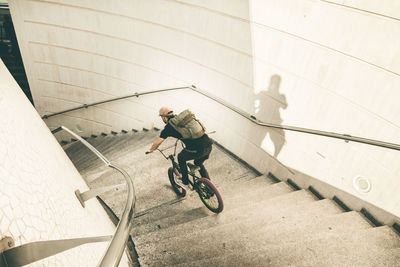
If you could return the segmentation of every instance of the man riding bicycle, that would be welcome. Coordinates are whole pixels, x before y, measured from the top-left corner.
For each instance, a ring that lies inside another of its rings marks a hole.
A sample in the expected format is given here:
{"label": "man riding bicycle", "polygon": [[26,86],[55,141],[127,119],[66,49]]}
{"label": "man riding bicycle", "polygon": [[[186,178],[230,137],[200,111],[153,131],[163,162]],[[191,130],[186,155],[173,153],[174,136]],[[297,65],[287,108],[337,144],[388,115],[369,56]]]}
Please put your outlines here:
{"label": "man riding bicycle", "polygon": [[178,160],[182,176],[182,180],[183,184],[188,184],[188,173],[186,161],[193,160],[195,165],[200,167],[200,173],[202,177],[209,178],[207,171],[203,165],[204,161],[208,159],[212,149],[212,141],[205,132],[205,128],[188,109],[177,115],[174,114],[171,108],[167,107],[163,107],[159,110],[159,114],[166,125],[160,134],[160,137],[155,141],[147,152],[150,153],[156,150],[166,138],[173,137],[182,140],[186,147],[178,154]]}

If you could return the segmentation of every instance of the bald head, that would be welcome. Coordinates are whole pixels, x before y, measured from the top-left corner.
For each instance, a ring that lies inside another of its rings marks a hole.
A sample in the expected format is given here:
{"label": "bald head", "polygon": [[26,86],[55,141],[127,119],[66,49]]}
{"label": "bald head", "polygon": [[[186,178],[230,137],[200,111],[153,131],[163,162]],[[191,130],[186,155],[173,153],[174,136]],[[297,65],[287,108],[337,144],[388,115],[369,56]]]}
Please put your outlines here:
{"label": "bald head", "polygon": [[174,116],[173,115],[173,110],[171,108],[167,107],[164,107],[160,108],[159,112],[159,116],[168,117]]}

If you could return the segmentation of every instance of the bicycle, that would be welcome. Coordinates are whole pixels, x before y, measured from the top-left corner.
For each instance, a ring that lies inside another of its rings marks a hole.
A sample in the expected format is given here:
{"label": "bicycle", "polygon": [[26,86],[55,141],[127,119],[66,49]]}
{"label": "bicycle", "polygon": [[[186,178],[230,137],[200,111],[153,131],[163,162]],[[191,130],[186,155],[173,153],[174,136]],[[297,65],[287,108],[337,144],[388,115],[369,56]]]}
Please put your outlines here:
{"label": "bicycle", "polygon": [[[191,190],[195,190],[198,194],[203,204],[211,211],[215,213],[218,213],[222,212],[224,206],[223,201],[221,195],[215,186],[210,180],[209,178],[203,178],[196,174],[199,170],[201,168],[190,163],[187,164],[190,170],[187,175],[191,177],[189,180],[189,184],[186,186]],[[186,191],[185,186],[181,182],[181,177],[179,164],[176,161],[176,151],[178,142],[181,139],[176,139],[175,145],[162,149],[164,150],[157,149],[167,160],[171,160],[172,166],[168,170],[168,174],[169,180],[174,191],[179,197],[186,197]],[[171,148],[174,147],[174,153],[167,156],[162,152],[166,150]]]}

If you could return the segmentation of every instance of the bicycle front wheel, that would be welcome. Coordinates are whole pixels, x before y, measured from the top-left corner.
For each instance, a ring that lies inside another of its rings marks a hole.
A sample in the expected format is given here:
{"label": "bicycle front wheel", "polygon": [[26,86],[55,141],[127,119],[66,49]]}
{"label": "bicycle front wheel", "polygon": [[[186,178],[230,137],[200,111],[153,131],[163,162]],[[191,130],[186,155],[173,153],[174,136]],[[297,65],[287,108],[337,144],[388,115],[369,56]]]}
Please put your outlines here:
{"label": "bicycle front wheel", "polygon": [[196,183],[197,191],[201,200],[206,207],[210,210],[215,213],[219,213],[222,212],[223,208],[224,207],[222,198],[219,192],[214,185],[209,179],[203,178],[199,178]]}
{"label": "bicycle front wheel", "polygon": [[185,197],[186,193],[186,190],[178,184],[177,183],[177,176],[172,167],[171,166],[168,170],[168,172],[169,180],[174,191],[179,197]]}

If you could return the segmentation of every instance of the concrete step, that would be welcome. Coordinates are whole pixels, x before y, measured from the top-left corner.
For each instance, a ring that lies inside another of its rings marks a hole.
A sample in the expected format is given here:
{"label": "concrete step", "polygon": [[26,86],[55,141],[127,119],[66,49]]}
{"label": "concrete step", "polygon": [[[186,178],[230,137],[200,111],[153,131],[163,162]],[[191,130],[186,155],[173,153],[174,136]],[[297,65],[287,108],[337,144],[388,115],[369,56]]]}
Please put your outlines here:
{"label": "concrete step", "polygon": [[[64,150],[67,155],[71,160],[72,162],[76,162],[80,159],[79,158],[88,153],[89,152],[83,151],[82,151],[85,146],[79,141],[75,141],[75,142],[69,144],[69,146]],[[91,143],[90,141],[91,139],[90,139],[86,141],[89,141],[87,142]]]}
{"label": "concrete step", "polygon": [[[161,185],[157,182],[156,183],[152,182],[148,184],[153,185],[153,188],[140,189],[135,181],[134,182],[136,200],[137,212],[140,212],[142,210],[163,204],[165,202],[173,200],[177,198],[174,192],[169,188],[167,186]],[[120,212],[124,208],[126,199],[126,191],[124,190],[117,191],[119,192],[113,191],[108,192],[100,195],[100,196],[113,211],[119,216]],[[110,185],[121,184],[125,184],[125,180],[123,176],[118,172],[110,170],[112,171],[106,173],[107,175],[105,176],[90,182],[89,183],[90,188],[97,188],[106,186]],[[128,174],[132,177],[134,177],[133,171],[127,170]],[[126,170],[128,168],[122,168]]]}
{"label": "concrete step", "polygon": [[[153,226],[156,231],[161,224],[163,227],[167,227],[168,223],[179,224],[192,220],[198,217],[188,216],[188,214],[193,214],[192,209],[197,209],[199,213],[198,215],[205,216],[213,214],[205,208],[201,202],[196,192],[191,191],[183,202],[178,203],[173,207],[169,207],[169,209],[164,211],[159,211],[152,216],[154,218],[161,218],[162,222],[158,219],[150,224],[151,220],[144,218],[142,220],[147,219],[145,224],[142,223],[139,225],[135,223],[136,234],[139,234],[144,227],[147,231],[152,229]],[[274,197],[292,192],[288,185],[284,183],[278,183],[280,184],[275,184],[262,188],[262,194],[252,194],[254,191],[244,188],[240,196],[239,193],[231,195],[223,196],[225,209],[224,207],[223,215],[231,210],[237,209],[245,205],[256,203],[260,200],[265,201]],[[169,216],[162,216],[163,213]]]}
{"label": "concrete step", "polygon": [[[213,214],[209,213],[203,217],[192,220],[187,216],[185,212],[157,221],[150,222],[146,224],[135,227],[133,227],[132,232],[135,240],[145,239],[148,238],[150,232],[157,231],[152,235],[158,235],[162,238],[166,238],[187,232],[188,233],[198,231],[204,228],[209,228],[218,225],[233,221],[238,221],[249,217],[272,213],[280,209],[296,209],[303,204],[315,201],[315,198],[309,193],[303,190],[300,190],[268,199],[255,203],[251,203],[247,205],[224,210],[221,214]],[[202,211],[206,214],[207,209],[202,207]],[[148,235],[143,237],[140,235]]]}
{"label": "concrete step", "polygon": [[[117,140],[116,145],[107,150],[104,155],[113,163],[120,165],[132,165],[129,162],[133,160],[133,158],[139,158],[142,162],[145,158],[147,161],[150,157],[140,153],[136,152],[138,150],[143,147],[146,147],[146,151],[150,146],[150,145],[154,140],[155,131],[150,131],[146,132],[142,132],[134,133],[130,134],[131,138],[124,139],[119,136],[113,136],[114,139]],[[91,162],[89,161],[84,163],[81,167],[88,171],[98,168],[100,166],[99,161],[95,161]],[[123,149],[119,148],[123,145]],[[119,140],[122,143],[118,143]]]}
{"label": "concrete step", "polygon": [[83,176],[83,177],[88,184],[95,181],[95,180],[100,179],[100,180],[102,179],[107,180],[110,175],[115,172],[115,170],[107,166],[102,166],[95,170],[93,170],[90,172],[85,172]]}
{"label": "concrete step", "polygon": [[[134,180],[136,196],[136,207],[138,212],[160,205],[165,202],[177,199],[176,195],[172,190],[168,179],[167,172],[170,163],[165,159],[160,161],[160,157],[153,157],[149,156],[144,153],[148,148],[147,146],[136,146],[137,149],[128,156],[110,160],[113,164],[125,170]],[[92,168],[81,173],[91,189],[115,184],[124,183],[123,177],[116,172],[104,166],[97,168]],[[110,206],[117,209],[113,212],[117,213],[125,203],[114,203],[119,197],[114,198],[107,193],[100,196]]]}
{"label": "concrete step", "polygon": [[[97,167],[97,166],[101,164],[101,162],[98,158],[94,153],[87,153],[83,154],[82,152],[78,158],[78,160],[76,164],[77,169],[80,170]],[[105,156],[107,156],[102,153],[102,149],[104,145],[105,144],[109,144],[115,142],[117,139],[117,137],[110,135],[108,135],[103,138],[102,142],[100,142],[96,145],[91,144],[94,147],[101,153]]]}
{"label": "concrete step", "polygon": [[236,188],[227,191],[223,190],[228,188],[224,187],[221,188],[221,192],[223,195],[224,207],[227,209],[231,209],[231,207],[237,208],[238,207],[253,203],[255,203],[277,196],[293,192],[293,189],[285,182],[282,182],[263,187],[250,186],[250,185],[246,188],[243,186],[240,191]]}
{"label": "concrete step", "polygon": [[[103,138],[102,142],[93,146],[102,154],[109,160],[111,161],[109,156],[108,153],[110,150],[114,150],[116,145],[128,138],[137,138],[132,136],[132,133],[127,133],[125,134],[121,134],[121,136],[117,136],[111,135],[104,137]],[[78,167],[82,169],[90,167],[94,168],[93,163],[96,167],[97,165],[97,159],[93,158],[93,156],[91,155],[84,155],[80,157],[81,162],[80,160]]]}
{"label": "concrete step", "polygon": [[[317,220],[322,217],[334,215],[343,213],[336,203],[331,200],[325,199],[320,201],[305,202],[300,206],[295,206],[295,209],[301,209],[305,212],[299,212],[291,207],[287,207],[271,212],[249,216],[241,220],[233,219],[224,223],[213,225],[209,227],[190,232],[188,233],[189,237],[193,237],[214,231],[218,231],[223,232],[232,230],[232,233],[238,234],[242,229],[246,229],[250,232],[259,230],[266,227],[275,227],[276,224],[285,224],[289,221],[296,221],[297,223],[292,226],[296,226],[300,223],[297,222],[309,217],[311,218],[305,221]],[[155,231],[146,236],[139,236],[136,240],[137,245],[143,245],[147,243],[152,243],[161,238],[167,242],[173,243],[173,241],[169,241],[170,238],[177,239],[185,238],[187,236],[183,234],[173,236],[167,235],[162,236],[162,231]],[[326,211],[325,215],[319,215],[321,211]]]}
{"label": "concrete step", "polygon": [[129,146],[129,141],[132,140],[135,142],[140,142],[138,139],[142,138],[143,134],[141,133],[135,133],[131,132],[133,133],[120,133],[119,136],[114,136],[115,139],[114,142],[110,142],[108,146],[105,146],[99,151],[103,154],[108,156],[106,157],[110,157],[111,154],[115,153],[119,154],[122,149],[125,148],[131,149],[133,148]]}
{"label": "concrete step", "polygon": [[[183,212],[189,209],[194,209],[198,208],[203,207],[202,203],[198,201],[197,193],[190,192],[190,201],[186,200],[179,205],[169,205],[168,209],[164,206],[159,209],[157,208],[153,209],[140,217],[135,219],[134,224],[136,226],[143,224],[145,224],[165,218],[170,217]],[[240,194],[243,195],[252,194],[254,189],[264,188],[272,183],[270,179],[265,176],[260,176],[253,179],[247,181],[231,183],[227,182],[217,187],[221,194],[225,203],[231,203],[229,197],[229,193],[235,189],[236,189],[236,196]],[[291,190],[287,191],[291,193]]]}
{"label": "concrete step", "polygon": [[[135,182],[137,190],[138,201],[137,206],[139,212],[177,198],[170,187],[167,171],[170,166],[169,160],[163,160],[161,154],[144,155],[144,152],[148,150],[149,144],[146,145],[138,146],[134,153],[130,152],[129,156],[110,159],[115,164],[122,167],[130,173],[132,177],[135,177]],[[85,179],[88,181],[92,181],[97,177],[101,177],[101,179],[108,180],[107,175],[108,171],[103,167],[96,172],[85,173]],[[269,180],[265,180],[263,184],[269,184]],[[168,197],[163,196],[160,192],[164,192]],[[197,195],[193,195],[197,202]],[[151,142],[155,140],[152,137]],[[174,142],[174,140],[170,140],[169,142]]]}
{"label": "concrete step", "polygon": [[[140,247],[136,246],[139,253],[140,262],[146,264],[154,262],[160,262],[173,264],[199,260],[205,258],[218,256],[224,253],[231,253],[245,249],[252,249],[257,250],[261,248],[276,244],[276,239],[283,243],[297,242],[299,240],[306,240],[315,238],[316,235],[321,235],[326,233],[333,234],[347,234],[364,229],[373,228],[356,212],[321,215],[321,209],[310,216],[297,216],[287,217],[284,223],[277,223],[264,226],[257,224],[246,225],[237,223],[236,227],[224,229],[223,227],[214,228],[203,231],[199,233],[195,233],[191,236],[183,236],[160,241],[156,243],[146,243],[147,247]],[[186,255],[192,255],[188,258]],[[193,240],[196,240],[195,245]]]}
{"label": "concrete step", "polygon": [[119,151],[121,147],[126,147],[125,143],[129,143],[129,141],[136,142],[144,136],[148,135],[148,133],[143,131],[138,132],[128,131],[130,132],[123,133],[123,132],[119,133],[116,135],[111,134],[109,135],[113,137],[112,141],[108,142],[109,143],[99,145],[99,150],[102,154],[107,155],[105,154],[110,154],[110,151],[114,151],[114,149],[117,153]]}
{"label": "concrete step", "polygon": [[[145,132],[143,136],[138,136],[137,132],[135,137],[131,139],[127,139],[126,142],[122,142],[123,149],[119,149],[121,142],[117,142],[111,149],[107,150],[104,154],[110,161],[119,165],[133,165],[131,164],[137,160],[134,158],[139,158],[142,162],[145,157],[146,161],[150,156],[143,157],[140,153],[134,153],[131,148],[133,146],[137,148],[139,147],[150,147],[151,143],[156,139],[159,134],[157,131],[151,131]],[[86,162],[81,162],[86,160],[80,156],[77,168],[81,171],[82,175],[91,176],[100,176],[105,171],[100,161],[92,155],[88,155],[90,159]],[[249,172],[248,169],[242,167],[242,171],[228,176],[220,175],[213,176],[213,182],[218,186],[219,181],[224,181],[231,178],[239,181],[240,176],[245,176],[252,180],[257,175],[252,172]],[[218,148],[213,150],[210,159],[205,163],[210,173],[213,174],[209,168],[209,162],[218,162],[218,160],[223,157],[221,154],[222,153]],[[164,147],[172,144],[176,141],[173,139],[167,139]],[[155,157],[162,161],[162,156],[156,152],[151,158]],[[226,161],[226,165],[229,165],[229,161],[235,161],[231,158]],[[269,179],[265,179],[265,182],[270,181]],[[71,150],[70,155],[73,158],[72,152]],[[69,150],[75,149],[73,146]],[[97,168],[101,168],[97,173]],[[214,161],[215,157],[219,159]],[[166,173],[165,175],[166,179],[168,179]],[[88,180],[93,180],[94,179],[88,178]],[[88,154],[92,154],[89,151]],[[168,169],[168,165],[165,171]]]}
{"label": "concrete step", "polygon": [[[86,140],[88,142],[98,150],[103,153],[104,152],[100,150],[105,146],[107,146],[111,143],[117,141],[122,137],[120,136],[131,135],[133,139],[134,137],[135,139],[134,134],[133,132],[128,132],[128,133],[115,136],[110,133],[106,136],[98,135],[100,136],[94,137],[90,137],[90,138]],[[80,158],[84,157],[86,153],[81,153],[80,148],[80,146],[72,146],[67,149],[66,148],[66,153],[71,157],[75,159],[76,158]]]}
{"label": "concrete step", "polygon": [[324,254],[318,257],[311,257],[301,260],[296,260],[296,265],[299,266],[351,266],[360,267],[371,266],[400,267],[400,248],[390,249],[370,248],[357,249],[357,247],[350,253],[344,253],[333,251],[328,255]]}
{"label": "concrete step", "polygon": [[[81,154],[81,152],[79,151],[82,145],[82,143],[80,142],[76,142],[75,145],[72,145],[65,150],[65,153],[69,154],[67,155],[73,157],[74,159],[80,156]],[[92,146],[96,147],[99,143],[103,142],[107,142],[106,139],[109,136],[102,136],[100,135],[96,137],[91,137],[85,141],[89,142]],[[79,144],[81,145],[78,145]]]}
{"label": "concrete step", "polygon": [[108,151],[107,154],[111,158],[117,158],[126,156],[127,154],[131,154],[133,150],[134,152],[138,147],[147,146],[147,148],[150,148],[151,144],[158,138],[159,133],[160,132],[155,130],[151,130],[147,132],[143,131],[135,133],[135,138],[123,140],[123,141],[116,145],[115,149],[113,150]]}
{"label": "concrete step", "polygon": [[96,145],[96,149],[101,153],[104,155],[106,150],[110,147],[112,147],[122,139],[126,135],[118,134],[116,135],[110,134],[107,137],[106,135],[107,140],[106,142],[102,142]]}
{"label": "concrete step", "polygon": [[[73,144],[66,149],[65,151],[68,156],[74,164],[75,166],[79,165],[86,157],[94,158],[93,159],[97,158],[87,147],[80,142],[78,141]],[[87,140],[92,146],[96,148],[99,144],[104,142],[108,142],[108,141],[110,137],[108,136],[99,136],[95,138],[90,138]]]}
{"label": "concrete step", "polygon": [[210,155],[210,159],[206,161],[206,167],[212,178],[216,174],[222,177],[232,177],[232,179],[227,179],[237,182],[254,178],[260,176],[245,165],[232,156],[228,154],[222,149],[218,146],[214,144],[212,151]]}
{"label": "concrete step", "polygon": [[[93,163],[97,161],[97,163],[98,165],[103,164],[101,160],[92,152],[91,153],[90,149],[85,147],[81,149],[82,153],[79,158],[76,158],[72,161],[77,170],[82,174],[82,171],[88,169],[86,168],[92,167]],[[87,163],[90,162],[89,164]]]}
{"label": "concrete step", "polygon": [[[169,184],[167,173],[171,163],[164,159],[159,152],[148,155],[143,154],[159,135],[158,131],[153,131],[113,135],[88,139],[114,164],[124,169],[134,180],[137,198],[136,208],[139,213],[144,215],[134,219],[132,233],[138,252],[141,256],[142,266],[164,266],[168,265],[193,266],[315,266],[368,266],[368,262],[374,262],[373,266],[395,266],[399,248],[398,237],[387,227],[372,228],[359,214],[355,212],[342,213],[340,208],[331,200],[316,201],[315,197],[306,190],[294,191],[285,183],[272,184],[271,180],[257,174],[221,149],[214,145],[210,158],[205,164],[213,181],[222,194],[225,204],[225,210],[219,214],[213,214],[204,207],[195,192],[191,192],[185,200],[178,199]],[[114,184],[124,183],[124,178],[117,173],[106,168],[91,152],[72,144],[66,150],[73,161],[77,163],[82,174],[91,188]],[[126,189],[118,192],[108,192],[100,196],[119,216],[126,202]],[[176,143],[171,137],[162,144],[166,146]]]}
{"label": "concrete step", "polygon": [[[324,216],[317,214],[323,210],[326,210],[326,216],[342,213],[341,211],[333,201],[325,200],[320,201],[316,201],[292,208],[285,208],[266,213],[247,217],[241,220],[234,218],[225,222],[217,224],[212,224],[208,227],[201,228],[194,231],[182,232],[179,224],[176,228],[176,235],[164,235],[163,231],[153,232],[146,236],[138,236],[135,240],[139,251],[144,245],[144,249],[149,243],[150,245],[158,240],[162,240],[167,243],[174,244],[176,240],[184,239],[197,240],[197,238],[203,239],[203,236],[214,236],[217,234],[222,236],[221,240],[226,241],[224,237],[246,236],[255,231],[256,232],[264,228],[274,227],[286,224],[290,221],[295,226],[305,218],[312,217],[314,221]],[[297,212],[297,208],[306,211],[302,213]],[[145,253],[147,252],[140,251],[140,253]],[[248,230],[248,233],[243,233]]]}
{"label": "concrete step", "polygon": [[[269,186],[278,184],[265,175],[262,175],[257,177],[245,179],[236,179],[236,176],[224,177],[216,176],[218,177],[211,177],[211,180],[223,197],[225,201],[225,199],[238,197],[243,196],[251,198],[255,198],[257,194],[262,194],[263,191],[265,195],[269,192],[264,192],[265,188]],[[284,182],[278,186],[287,188],[290,192],[294,190]],[[245,195],[243,191],[247,192]]]}
{"label": "concrete step", "polygon": [[[241,250],[230,253],[221,254],[217,257],[209,257],[199,261],[194,261],[177,264],[177,266],[399,266],[397,265],[387,265],[387,262],[381,262],[377,265],[371,265],[368,259],[381,256],[382,251],[390,251],[386,255],[388,262],[394,262],[399,257],[398,252],[400,245],[400,239],[393,230],[385,226],[362,230],[355,230],[350,233],[345,233],[339,234],[327,232],[318,234],[313,239],[302,240],[287,243],[278,241],[265,248],[261,248],[256,250],[244,248]],[[165,266],[163,263],[155,262],[151,265]],[[147,266],[142,263],[141,266]]]}
{"label": "concrete step", "polygon": [[[132,157],[126,157],[129,161],[122,164],[121,160],[110,160],[115,164],[126,170],[133,177],[138,177],[135,179],[137,198],[137,209],[139,212],[152,207],[157,206],[177,198],[173,192],[168,180],[167,171],[169,164],[168,160],[162,161],[166,167],[159,169],[160,163],[154,163],[159,162],[159,158],[151,157],[147,157],[148,164],[143,163],[144,152],[148,149],[146,146],[138,158]],[[91,189],[125,182],[122,176],[117,172],[101,164],[96,171],[89,173],[83,173],[83,176]],[[254,179],[246,185],[246,190],[254,188],[250,193],[250,197],[245,197],[243,204],[257,196],[256,192],[262,189],[258,188],[258,184],[263,185],[267,185],[272,182],[264,177],[257,178],[259,179]],[[114,192],[101,194],[102,199],[118,214],[123,208],[124,203],[116,204],[115,201],[122,198],[119,196],[113,197]],[[191,197],[190,205],[185,205],[189,209],[198,208],[203,206],[195,192]],[[226,188],[230,190],[234,188],[241,189],[240,182]],[[229,206],[230,202],[228,197],[225,201]],[[140,166],[133,169],[129,166],[136,166]],[[176,212],[182,212],[182,210],[175,209]],[[153,168],[155,164],[159,165],[157,168]],[[222,189],[222,194],[227,193]],[[160,192],[165,192],[165,194],[160,194]],[[100,180],[95,181],[96,177]],[[117,194],[121,195],[122,191]],[[290,189],[285,185],[286,188]],[[172,215],[173,213],[168,214]]]}
{"label": "concrete step", "polygon": [[[236,160],[228,155],[219,148],[214,145],[209,160],[205,161],[205,165],[210,175],[213,182],[218,186],[222,182],[227,180],[229,181],[238,180],[241,178],[245,178],[249,179],[257,177],[258,175]],[[161,149],[172,146],[175,144],[176,139],[168,138],[160,147]],[[148,156],[160,158],[161,162],[163,158],[159,152],[156,151],[151,155]],[[150,139],[147,145],[149,148],[153,141],[158,137],[159,133],[157,131],[154,136],[154,139]],[[172,148],[164,152],[168,155],[174,152]],[[178,144],[177,154],[181,151],[182,147]],[[123,155],[124,157],[124,152],[116,154],[119,155]],[[233,172],[233,168],[235,171]]]}
{"label": "concrete step", "polygon": [[[100,194],[99,196],[112,210],[120,219],[126,203],[127,197],[127,187],[120,189],[116,190],[116,189]],[[93,181],[88,184],[91,189],[121,184],[126,184],[126,181],[123,175],[122,175],[117,171],[113,169],[109,168],[111,172],[108,174],[107,179],[100,179]]]}

